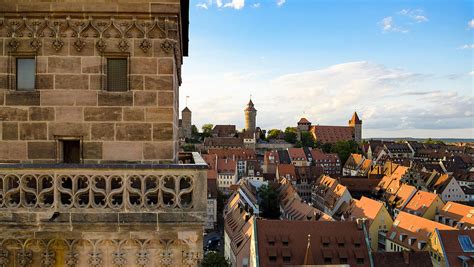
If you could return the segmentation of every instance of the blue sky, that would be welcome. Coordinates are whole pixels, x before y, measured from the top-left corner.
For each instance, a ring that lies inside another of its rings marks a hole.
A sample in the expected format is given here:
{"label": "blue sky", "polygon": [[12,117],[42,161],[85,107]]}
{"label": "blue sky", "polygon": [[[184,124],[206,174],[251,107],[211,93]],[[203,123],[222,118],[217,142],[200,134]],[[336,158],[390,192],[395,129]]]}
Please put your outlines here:
{"label": "blue sky", "polygon": [[356,109],[364,123],[363,137],[451,137],[474,138],[473,78],[474,62],[474,1],[375,1],[245,0],[191,0],[190,13],[190,50],[183,67],[183,82],[180,93],[180,106],[184,108],[186,96],[189,96],[188,105],[193,112],[193,123],[199,126],[204,123],[223,124],[236,124],[239,128],[243,127],[243,110],[251,94],[258,111],[256,124],[264,129],[279,128],[295,125],[300,117],[306,117],[315,124],[344,125]]}

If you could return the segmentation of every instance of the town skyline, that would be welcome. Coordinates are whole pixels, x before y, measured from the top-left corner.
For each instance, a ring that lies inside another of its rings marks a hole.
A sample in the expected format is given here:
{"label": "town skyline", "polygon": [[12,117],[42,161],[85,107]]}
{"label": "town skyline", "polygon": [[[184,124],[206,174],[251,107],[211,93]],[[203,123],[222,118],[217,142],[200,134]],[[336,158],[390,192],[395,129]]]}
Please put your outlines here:
{"label": "town skyline", "polygon": [[[251,94],[257,110],[257,125],[263,129],[284,128],[295,124],[301,117],[305,117],[314,124],[327,125],[345,125],[353,112],[357,111],[364,123],[364,138],[384,137],[445,138],[474,138],[472,99],[472,34],[474,25],[470,11],[472,4],[467,1],[457,1],[451,5],[438,1],[428,3],[424,1],[386,3],[364,2],[345,2],[330,6],[326,1],[314,1],[304,5],[299,1],[191,1],[190,10],[191,29],[190,38],[194,45],[190,49],[190,57],[185,59],[183,70],[184,76],[180,98],[180,109],[185,108],[185,98],[189,95],[188,106],[193,112],[193,123],[199,127],[203,124],[235,124],[240,130],[244,124],[243,110]],[[310,17],[312,23],[303,23]]]}

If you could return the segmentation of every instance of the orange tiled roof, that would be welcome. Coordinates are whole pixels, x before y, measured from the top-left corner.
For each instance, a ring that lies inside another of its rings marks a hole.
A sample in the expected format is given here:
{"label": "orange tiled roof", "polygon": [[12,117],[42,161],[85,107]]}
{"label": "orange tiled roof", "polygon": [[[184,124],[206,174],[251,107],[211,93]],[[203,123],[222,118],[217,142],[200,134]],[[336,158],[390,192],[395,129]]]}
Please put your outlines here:
{"label": "orange tiled roof", "polygon": [[404,184],[402,184],[402,185],[396,193],[395,195],[396,203],[396,207],[399,208],[403,207],[411,198],[415,193],[417,190],[416,188],[410,185]]}
{"label": "orange tiled roof", "polygon": [[419,190],[411,199],[408,203],[403,210],[403,211],[418,215],[419,216],[423,216],[424,214],[428,209],[439,197],[438,195],[433,193]]}
{"label": "orange tiled roof", "polygon": [[226,158],[238,160],[251,159],[256,159],[256,154],[255,150],[251,149],[247,149],[239,148],[236,149],[230,148],[228,149],[209,149],[208,152],[210,154],[215,154],[220,159],[224,159]]}
{"label": "orange tiled roof", "polygon": [[454,202],[448,201],[439,212],[439,215],[444,217],[453,219],[458,222],[463,223],[463,226],[472,227],[474,227],[474,207],[469,206]]}
{"label": "orange tiled roof", "polygon": [[366,218],[369,220],[369,224],[375,219],[377,215],[383,207],[383,203],[379,201],[375,200],[362,196],[360,200],[354,200],[353,204],[351,205],[350,212],[350,217],[359,218]]}
{"label": "orange tiled roof", "polygon": [[305,124],[310,123],[306,118],[302,117],[299,121],[298,124]]}
{"label": "orange tiled roof", "polygon": [[392,228],[388,232],[386,238],[404,247],[411,249],[415,251],[427,250],[430,236],[434,233],[435,229],[444,230],[455,230],[452,227],[439,223],[414,215],[401,211],[394,221]]}
{"label": "orange tiled roof", "polygon": [[355,111],[350,121],[349,120],[349,124],[361,124],[362,122],[359,118],[357,113]]}
{"label": "orange tiled roof", "polygon": [[217,162],[217,169],[218,173],[235,173],[237,166],[237,161],[233,160],[225,159],[218,159]]}

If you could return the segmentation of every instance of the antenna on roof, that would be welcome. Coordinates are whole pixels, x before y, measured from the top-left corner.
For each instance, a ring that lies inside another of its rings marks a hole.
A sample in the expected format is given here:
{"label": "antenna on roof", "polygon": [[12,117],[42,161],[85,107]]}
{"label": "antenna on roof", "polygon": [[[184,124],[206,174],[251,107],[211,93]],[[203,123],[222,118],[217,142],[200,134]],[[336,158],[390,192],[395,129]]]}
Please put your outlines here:
{"label": "antenna on roof", "polygon": [[186,96],[186,102],[185,100],[186,106],[187,107],[188,106],[188,102],[189,96]]}

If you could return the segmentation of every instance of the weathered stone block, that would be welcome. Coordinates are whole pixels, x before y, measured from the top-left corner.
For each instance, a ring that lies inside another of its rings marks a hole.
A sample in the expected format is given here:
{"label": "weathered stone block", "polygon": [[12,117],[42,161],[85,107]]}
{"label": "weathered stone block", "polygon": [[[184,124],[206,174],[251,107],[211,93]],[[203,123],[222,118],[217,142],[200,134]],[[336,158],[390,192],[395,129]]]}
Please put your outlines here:
{"label": "weathered stone block", "polygon": [[112,123],[94,123],[92,124],[91,125],[91,140],[102,140],[109,141],[114,140],[115,134],[114,124]]}
{"label": "weathered stone block", "polygon": [[36,76],[36,88],[39,89],[54,89],[54,75],[50,74],[39,74],[37,75]]}
{"label": "weathered stone block", "polygon": [[75,94],[76,102],[76,106],[97,106],[97,91],[96,91],[79,90],[74,92]]}
{"label": "weathered stone block", "polygon": [[32,123],[20,123],[19,127],[20,137],[21,140],[47,140],[47,127],[46,123],[40,122],[34,122]]}
{"label": "weathered stone block", "polygon": [[158,95],[158,105],[163,107],[166,106],[173,106],[174,102],[174,94],[171,90],[171,92],[159,92]]}
{"label": "weathered stone block", "polygon": [[0,159],[5,160],[25,160],[27,157],[27,146],[26,142],[0,142]]}
{"label": "weathered stone block", "polygon": [[161,75],[157,76],[145,76],[145,90],[157,90],[172,91],[173,89],[173,76],[167,75]]}
{"label": "weathered stone block", "polygon": [[173,124],[171,123],[157,123],[153,124],[153,140],[156,141],[168,141],[173,140]]}
{"label": "weathered stone block", "polygon": [[155,58],[147,58],[144,57],[140,58],[131,58],[131,65],[130,63],[131,69],[131,74],[157,74],[157,59]]}
{"label": "weathered stone block", "polygon": [[32,121],[54,121],[55,119],[55,113],[54,108],[50,107],[30,107],[29,110],[29,119]]}
{"label": "weathered stone block", "polygon": [[68,56],[70,57],[48,57],[48,73],[65,73],[72,74],[76,73],[77,74],[81,73],[81,57],[74,57]]}
{"label": "weathered stone block", "polygon": [[158,62],[158,73],[161,74],[173,74],[174,72],[174,63],[173,59],[169,58],[160,58]]}
{"label": "weathered stone block", "polygon": [[4,92],[0,92],[0,105],[4,105],[5,92],[4,94]]}
{"label": "weathered stone block", "polygon": [[8,76],[5,74],[0,74],[0,89],[7,89],[8,87]]}
{"label": "weathered stone block", "polygon": [[24,121],[28,120],[28,111],[25,109],[21,108],[5,107],[1,107],[0,110],[0,121]]}
{"label": "weathered stone block", "polygon": [[2,136],[3,140],[18,140],[18,123],[16,122],[3,122],[2,125]]}
{"label": "weathered stone block", "polygon": [[89,87],[89,79],[88,75],[81,75],[79,74],[75,75],[63,74],[59,74],[55,76],[55,89],[88,89]]}
{"label": "weathered stone block", "polygon": [[44,56],[38,56],[36,59],[36,70],[37,74],[42,74],[47,73],[47,69],[48,57]]}
{"label": "weathered stone block", "polygon": [[144,88],[143,76],[139,75],[130,75],[130,90],[143,90]]}
{"label": "weathered stone block", "polygon": [[8,73],[8,57],[6,56],[1,56],[0,54],[0,73]]}
{"label": "weathered stone block", "polygon": [[151,91],[137,91],[139,92],[134,92],[134,106],[156,106],[157,104],[157,92]]}
{"label": "weathered stone block", "polygon": [[54,141],[42,141],[40,142],[28,142],[28,158],[31,159],[56,159],[56,142]]}
{"label": "weathered stone block", "polygon": [[144,152],[143,152],[145,161],[146,160],[161,159],[172,159],[174,154],[173,142],[156,142],[152,143],[145,143],[143,144],[143,148]]}
{"label": "weathered stone block", "polygon": [[10,92],[6,93],[5,97],[5,101],[6,105],[30,106],[39,106],[40,104],[40,92],[38,91],[34,91],[32,92]]}
{"label": "weathered stone block", "polygon": [[173,139],[173,124],[171,123],[154,123],[153,126],[153,140],[156,141],[172,141]]}
{"label": "weathered stone block", "polygon": [[99,57],[82,57],[82,73],[86,73],[97,74],[101,72],[101,58]]}
{"label": "weathered stone block", "polygon": [[87,121],[120,121],[122,117],[122,109],[117,107],[85,107],[84,110],[84,120]]}
{"label": "weathered stone block", "polygon": [[133,92],[98,92],[98,105],[101,106],[132,106],[133,104]]}
{"label": "weathered stone block", "polygon": [[122,161],[141,161],[143,158],[143,144],[139,142],[103,142],[103,160]]}
{"label": "weathered stone block", "polygon": [[123,110],[123,120],[126,121],[144,121],[145,119],[145,113],[143,108],[137,108],[133,107],[133,108],[124,107]]}
{"label": "weathered stone block", "polygon": [[102,157],[102,142],[84,142],[83,145],[83,153],[84,159],[101,159]]}
{"label": "weathered stone block", "polygon": [[89,89],[92,90],[101,90],[102,88],[102,75],[98,75],[92,74],[94,75],[89,75]]}
{"label": "weathered stone block", "polygon": [[169,122],[173,121],[173,109],[171,108],[146,108],[145,114],[145,118],[147,122]]}
{"label": "weathered stone block", "polygon": [[49,139],[52,140],[56,137],[63,137],[61,136],[70,137],[81,137],[85,140],[90,140],[90,124],[79,123],[71,122],[50,122],[48,125],[48,129]]}
{"label": "weathered stone block", "polygon": [[83,112],[82,107],[57,107],[56,110],[56,121],[61,122],[76,122],[83,121]]}
{"label": "weathered stone block", "polygon": [[75,100],[73,92],[69,91],[52,90],[50,91],[42,91],[41,94],[41,105],[44,106],[70,106],[74,105]]}
{"label": "weathered stone block", "polygon": [[151,131],[152,127],[151,124],[147,123],[118,123],[116,126],[116,140],[123,141],[147,141],[151,140]]}

